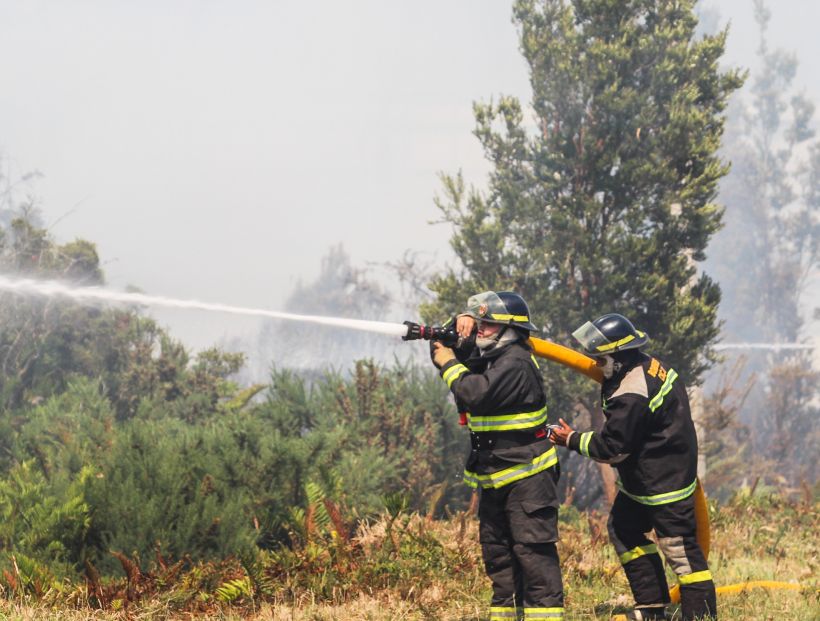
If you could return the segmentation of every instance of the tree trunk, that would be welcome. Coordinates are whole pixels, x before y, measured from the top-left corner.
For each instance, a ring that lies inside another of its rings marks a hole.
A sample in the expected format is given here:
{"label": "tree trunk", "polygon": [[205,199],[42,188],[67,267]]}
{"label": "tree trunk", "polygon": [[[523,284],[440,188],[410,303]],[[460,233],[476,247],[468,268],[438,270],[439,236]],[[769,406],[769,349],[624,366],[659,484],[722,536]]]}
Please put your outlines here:
{"label": "tree trunk", "polygon": [[698,438],[698,455],[697,476],[703,481],[706,469],[706,463],[704,451],[704,444],[702,441],[704,430],[703,426],[704,420],[703,391],[701,386],[695,386],[688,389],[691,414]]}

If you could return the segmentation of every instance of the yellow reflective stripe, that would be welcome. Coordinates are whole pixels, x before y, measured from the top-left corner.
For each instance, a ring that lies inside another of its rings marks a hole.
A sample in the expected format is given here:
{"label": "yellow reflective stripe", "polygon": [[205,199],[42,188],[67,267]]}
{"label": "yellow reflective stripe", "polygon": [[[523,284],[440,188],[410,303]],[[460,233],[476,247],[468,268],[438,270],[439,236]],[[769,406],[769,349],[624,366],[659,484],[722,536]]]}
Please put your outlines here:
{"label": "yellow reflective stripe", "polygon": [[534,355],[531,355],[531,359],[533,363],[537,369],[540,369],[540,367]]}
{"label": "yellow reflective stripe", "polygon": [[558,463],[558,456],[554,445],[549,450],[533,459],[531,463],[518,465],[489,474],[478,474],[468,470],[464,470],[464,482],[471,487],[480,487],[484,489],[499,488],[518,480],[531,476],[545,470]]}
{"label": "yellow reflective stripe", "polygon": [[447,369],[442,376],[442,378],[447,384],[448,388],[450,388],[453,382],[460,376],[464,373],[469,371],[465,365],[459,363]]}
{"label": "yellow reflective stripe", "polygon": [[460,363],[454,365],[448,369],[442,374],[442,378],[447,382],[455,373],[462,372],[468,370],[466,366]]}
{"label": "yellow reflective stripe", "polygon": [[653,412],[661,406],[664,398],[671,390],[674,382],[678,375],[674,369],[670,369],[668,372],[667,377],[659,392],[652,399],[649,404],[649,408]]}
{"label": "yellow reflective stripe", "polygon": [[634,495],[625,490],[621,481],[619,479],[616,483],[622,493],[639,503],[652,506],[667,504],[684,499],[693,494],[698,480],[693,481],[690,485],[683,489],[665,493],[647,496],[642,496]]}
{"label": "yellow reflective stripe", "polygon": [[515,607],[490,607],[490,621],[504,621],[510,619],[517,619],[517,611]]}
{"label": "yellow reflective stripe", "polygon": [[651,544],[649,545],[636,547],[620,555],[621,564],[624,565],[636,559],[649,554],[658,554],[658,549],[656,544]]}
{"label": "yellow reflective stripe", "polygon": [[588,448],[594,432],[588,432],[582,433],[580,437],[579,452],[586,457],[589,457],[589,450]]}
{"label": "yellow reflective stripe", "polygon": [[524,608],[524,620],[533,619],[563,619],[563,608],[559,607],[555,607],[551,608]]}
{"label": "yellow reflective stripe", "polygon": [[635,335],[628,335],[628,336],[618,341],[612,343],[608,343],[601,345],[596,348],[596,351],[605,352],[627,343],[635,339]]}
{"label": "yellow reflective stripe", "polygon": [[705,570],[696,572],[686,575],[679,576],[679,581],[681,585],[686,585],[699,582],[710,581],[712,580],[712,575],[710,570]]}
{"label": "yellow reflective stripe", "polygon": [[468,413],[468,425],[470,430],[474,432],[501,431],[505,431],[525,429],[538,426],[547,422],[547,408],[544,407],[536,411],[494,416],[476,416]]}
{"label": "yellow reflective stripe", "polygon": [[501,314],[489,314],[487,319],[502,321],[510,321],[525,322],[529,322],[529,317],[523,315]]}

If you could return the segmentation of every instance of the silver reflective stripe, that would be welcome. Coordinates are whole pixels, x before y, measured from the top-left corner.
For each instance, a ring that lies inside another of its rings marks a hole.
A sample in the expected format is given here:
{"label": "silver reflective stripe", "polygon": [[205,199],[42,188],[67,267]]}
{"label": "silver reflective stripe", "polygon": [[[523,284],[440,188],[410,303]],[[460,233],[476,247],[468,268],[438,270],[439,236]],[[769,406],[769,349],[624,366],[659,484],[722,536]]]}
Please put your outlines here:
{"label": "silver reflective stripe", "polygon": [[668,373],[665,381],[658,393],[653,397],[649,404],[649,408],[653,412],[659,408],[662,404],[665,396],[671,391],[674,382],[678,375],[674,369],[670,369]]}
{"label": "silver reflective stripe", "polygon": [[641,504],[653,506],[667,504],[685,499],[694,493],[697,483],[697,479],[687,487],[676,491],[647,496],[640,496],[632,494],[626,490],[620,480],[617,481],[617,485],[622,493]]}
{"label": "silver reflective stripe", "polygon": [[563,619],[563,608],[559,607],[554,607],[550,608],[524,608],[524,619],[525,621],[533,619],[545,619],[558,620]]}
{"label": "silver reflective stripe", "polygon": [[464,482],[471,487],[480,487],[484,489],[499,488],[516,481],[531,476],[547,469],[559,462],[555,446],[533,459],[531,463],[518,465],[489,474],[478,474],[468,470],[464,471]]}
{"label": "silver reflective stripe", "polygon": [[589,457],[589,444],[592,438],[594,432],[589,432],[581,433],[579,448],[580,453],[586,457]]}
{"label": "silver reflective stripe", "polygon": [[492,416],[476,416],[468,413],[468,423],[470,430],[475,432],[492,431],[504,431],[525,429],[542,425],[547,422],[547,408],[545,407],[535,411]]}
{"label": "silver reflective stripe", "polygon": [[517,612],[515,607],[490,607],[490,621],[505,621],[510,619],[515,620],[517,617]]}
{"label": "silver reflective stripe", "polygon": [[442,374],[442,378],[447,384],[448,388],[452,387],[453,382],[464,373],[469,372],[466,366],[460,363],[451,367],[446,371]]}
{"label": "silver reflective stripe", "polygon": [[479,487],[480,483],[478,478],[476,474],[471,471],[465,469],[463,475],[463,479],[464,483],[473,488]]}

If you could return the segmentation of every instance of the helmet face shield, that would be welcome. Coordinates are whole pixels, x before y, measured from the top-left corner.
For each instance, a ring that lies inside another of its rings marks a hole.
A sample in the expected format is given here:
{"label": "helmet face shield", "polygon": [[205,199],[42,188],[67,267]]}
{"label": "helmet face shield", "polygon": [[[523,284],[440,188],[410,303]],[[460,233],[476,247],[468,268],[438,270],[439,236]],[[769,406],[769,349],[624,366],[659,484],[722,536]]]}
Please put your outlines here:
{"label": "helmet face shield", "polygon": [[503,323],[492,319],[493,315],[506,313],[506,309],[503,302],[495,292],[491,291],[487,291],[470,297],[468,300],[466,313],[478,321],[497,323]]}
{"label": "helmet face shield", "polygon": [[588,321],[571,334],[590,355],[604,355],[597,349],[602,345],[610,343],[609,339],[595,326],[592,322]]}
{"label": "helmet face shield", "polygon": [[650,339],[646,333],[636,329],[630,321],[619,314],[612,313],[603,316],[591,322],[587,322],[574,332],[573,336],[582,346],[588,355],[598,357],[626,350],[642,348]]}

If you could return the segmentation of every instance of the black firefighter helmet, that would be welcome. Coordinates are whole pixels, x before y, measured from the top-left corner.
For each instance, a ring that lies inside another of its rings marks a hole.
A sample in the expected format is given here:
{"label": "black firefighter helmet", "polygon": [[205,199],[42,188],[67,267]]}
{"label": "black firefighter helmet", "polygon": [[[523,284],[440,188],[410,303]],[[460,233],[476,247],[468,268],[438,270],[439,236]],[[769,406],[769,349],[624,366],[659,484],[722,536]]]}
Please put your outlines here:
{"label": "black firefighter helmet", "polygon": [[486,291],[470,297],[468,301],[466,314],[479,321],[491,323],[497,323],[523,329],[530,332],[535,332],[539,329],[530,321],[530,312],[527,304],[521,296],[513,292],[504,291],[500,292]]}
{"label": "black firefighter helmet", "polygon": [[628,319],[620,314],[612,313],[601,316],[592,322],[587,322],[571,334],[581,345],[585,352],[591,356],[602,356],[626,350],[637,349],[643,346],[650,340],[646,333],[636,329]]}

